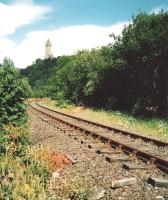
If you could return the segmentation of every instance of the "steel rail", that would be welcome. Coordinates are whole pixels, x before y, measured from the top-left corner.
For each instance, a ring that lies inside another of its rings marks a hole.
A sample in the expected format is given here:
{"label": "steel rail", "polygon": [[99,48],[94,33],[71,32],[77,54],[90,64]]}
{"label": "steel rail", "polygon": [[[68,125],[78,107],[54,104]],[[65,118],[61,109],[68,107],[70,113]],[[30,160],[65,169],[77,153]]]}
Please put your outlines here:
{"label": "steel rail", "polygon": [[43,114],[48,117],[60,122],[73,128],[87,135],[89,135],[93,137],[94,138],[98,139],[102,142],[104,143],[108,143],[110,145],[114,148],[117,149],[119,148],[120,150],[128,155],[128,154],[133,156],[133,158],[138,158],[146,162],[151,164],[151,166],[155,166],[165,172],[168,173],[168,160],[162,158],[148,153],[137,149],[120,142],[107,137],[101,135],[97,133],[82,127],[73,123],[51,115],[29,104],[30,107],[39,112]]}
{"label": "steel rail", "polygon": [[59,111],[54,110],[41,105],[39,103],[35,103],[39,106],[47,110],[52,111],[56,113],[60,114],[64,116],[70,117],[79,121],[82,121],[96,126],[99,127],[103,128],[110,131],[119,132],[124,135],[128,135],[133,138],[137,139],[141,139],[146,142],[154,142],[152,143],[158,146],[163,147],[164,147],[168,146],[168,142],[166,142],[159,140],[149,137],[137,134],[133,132],[124,130],[122,129],[117,128],[110,126],[109,126],[95,122],[80,118],[81,117],[77,117],[64,113],[63,113]]}

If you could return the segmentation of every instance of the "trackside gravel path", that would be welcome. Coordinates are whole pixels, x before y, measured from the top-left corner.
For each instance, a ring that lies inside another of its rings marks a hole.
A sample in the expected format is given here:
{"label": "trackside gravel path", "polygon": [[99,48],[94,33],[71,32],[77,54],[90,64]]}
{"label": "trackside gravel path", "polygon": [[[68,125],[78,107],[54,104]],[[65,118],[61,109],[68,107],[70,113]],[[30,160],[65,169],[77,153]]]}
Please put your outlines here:
{"label": "trackside gravel path", "polygon": [[[70,166],[63,171],[58,179],[55,183],[55,192],[62,195],[61,189],[69,181],[73,181],[79,184],[80,187],[86,187],[90,189],[93,193],[93,199],[98,198],[99,194],[103,193],[101,200],[153,200],[157,199],[168,200],[168,189],[164,188],[155,188],[147,183],[146,181],[149,176],[163,177],[168,178],[168,176],[157,169],[147,170],[140,170],[128,171],[122,168],[123,162],[115,162],[111,163],[107,162],[103,156],[96,154],[95,149],[88,149],[87,144],[81,144],[80,141],[81,139],[86,140],[81,134],[77,132],[71,133],[75,135],[80,139],[75,140],[74,137],[68,137],[68,131],[65,132],[58,130],[51,125],[42,121],[39,117],[35,115],[31,112],[29,112],[30,117],[30,121],[32,133],[31,140],[34,145],[41,144],[46,147],[52,148],[59,152],[69,155],[74,158],[78,162]],[[112,189],[111,186],[112,181],[130,177],[137,177],[138,181],[137,185],[127,186],[120,188],[116,189]],[[69,199],[66,195],[61,199]]]}

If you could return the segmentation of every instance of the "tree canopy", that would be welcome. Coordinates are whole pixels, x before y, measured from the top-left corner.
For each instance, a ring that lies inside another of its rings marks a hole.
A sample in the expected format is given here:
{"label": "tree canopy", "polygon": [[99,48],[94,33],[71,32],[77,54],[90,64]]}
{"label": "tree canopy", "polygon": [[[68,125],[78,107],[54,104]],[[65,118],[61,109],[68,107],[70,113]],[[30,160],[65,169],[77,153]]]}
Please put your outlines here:
{"label": "tree canopy", "polygon": [[[154,116],[167,116],[168,106],[168,37],[168,12],[161,11],[159,14],[152,14],[140,13],[132,19],[132,23],[124,28],[122,33],[119,37],[114,36],[114,43],[108,45],[100,48],[90,50],[82,50],[71,56],[62,56],[57,58],[57,62],[53,63],[51,73],[47,73],[47,81],[41,83],[44,90],[41,94],[41,96],[48,96],[54,99],[60,100],[62,99],[67,100],[76,104],[87,106],[115,109],[127,111],[132,113],[135,115],[141,115],[149,117]],[[26,75],[29,77],[31,85],[36,84],[45,76],[40,73],[45,68],[51,66],[44,60],[35,63],[32,67],[28,67],[25,71],[30,71]],[[38,76],[33,75],[34,70],[39,73]]]}
{"label": "tree canopy", "polygon": [[30,87],[26,79],[22,78],[19,72],[14,66],[13,62],[9,59],[5,58],[0,68],[0,125],[10,123],[14,125],[18,125],[23,124],[26,120],[26,106],[24,102],[25,98],[27,98],[30,94]]}

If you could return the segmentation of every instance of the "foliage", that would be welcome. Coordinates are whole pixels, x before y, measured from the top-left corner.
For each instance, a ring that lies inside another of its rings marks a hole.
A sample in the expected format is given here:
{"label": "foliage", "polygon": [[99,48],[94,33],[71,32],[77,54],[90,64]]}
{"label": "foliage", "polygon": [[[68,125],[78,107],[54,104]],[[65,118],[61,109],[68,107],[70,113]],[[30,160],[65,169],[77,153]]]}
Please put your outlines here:
{"label": "foliage", "polygon": [[[71,163],[69,159],[63,155],[41,145],[31,146],[29,140],[29,133],[28,124],[23,125],[25,126],[19,127],[15,127],[11,125],[5,126],[3,132],[6,134],[1,134],[1,139],[6,142],[0,142],[0,148],[3,149],[3,153],[0,154],[0,197],[2,200],[11,199],[21,199],[34,200],[38,199],[43,200],[49,199],[53,200],[57,200],[62,199],[52,189],[55,183],[51,175],[53,171],[62,170]],[[69,188],[66,188],[67,191],[63,191],[70,194]]]}
{"label": "foliage", "polygon": [[0,185],[0,189],[1,199],[46,199],[48,195],[47,194],[47,189],[48,191],[47,185],[50,175],[49,176],[48,168],[46,163],[38,160],[36,151],[32,153],[32,150],[29,145],[28,133],[27,126],[17,127],[13,127],[12,125],[4,127],[3,133],[5,129],[5,134],[1,134],[1,140],[6,141],[0,143],[0,147],[4,152],[3,154],[1,150],[0,161],[0,178],[1,182]]}
{"label": "foliage", "polygon": [[48,91],[50,86],[49,82],[49,78],[50,78],[56,65],[57,65],[57,59],[55,58],[50,58],[42,60],[40,59],[36,59],[36,61],[31,65],[26,68],[21,70],[21,74],[26,77],[27,77],[31,86],[34,90],[32,95],[36,97],[44,97],[49,96]]}
{"label": "foliage", "polygon": [[92,107],[117,110],[129,112],[136,116],[147,117],[165,117],[168,113],[168,57],[167,59],[168,51],[168,12],[161,11],[159,14],[152,14],[140,13],[132,19],[132,23],[124,27],[122,34],[118,37],[113,34],[110,35],[114,39],[112,44],[96,49],[79,51],[75,55],[59,57],[52,62],[52,60],[38,60],[31,66],[24,70],[24,74],[29,78],[30,82],[35,88],[35,96],[46,97],[50,97],[64,104],[71,103]]}
{"label": "foliage", "polygon": [[86,181],[79,179],[81,180],[79,180],[74,177],[70,177],[71,181],[69,181],[68,189],[69,187],[68,195],[68,199],[73,200],[89,200],[93,199],[93,193],[89,187],[87,186],[87,182],[84,182]]}
{"label": "foliage", "polygon": [[168,87],[167,77],[168,73],[167,66],[168,62],[167,58],[168,48],[168,40],[167,36],[168,32],[168,13],[163,11],[158,14],[153,14],[149,15],[144,13],[140,13],[140,14],[133,18],[133,23],[126,27],[123,31],[122,37],[118,38],[113,48],[116,53],[115,59],[119,59],[125,62],[123,67],[126,75],[124,82],[125,86],[123,92],[124,95],[125,107],[131,107],[133,114],[143,115],[146,114],[147,116],[154,115],[159,115],[163,116],[167,111],[168,101],[167,103]]}
{"label": "foliage", "polygon": [[60,100],[65,99],[76,104],[94,107],[101,107],[111,109],[117,109],[127,111],[135,115],[148,117],[155,116],[163,116],[167,115],[168,107],[168,67],[167,69],[168,61],[167,57],[168,51],[168,13],[163,11],[158,14],[152,14],[140,13],[135,17],[133,17],[133,22],[123,29],[122,35],[118,37],[114,36],[115,43],[99,49],[94,49],[90,51],[86,50],[80,51],[75,55],[71,56],[64,56],[58,59],[57,67],[54,74],[50,80],[51,89],[50,96],[54,99]]}
{"label": "foliage", "polygon": [[82,107],[78,107],[74,105],[70,104],[65,107],[63,107],[58,104],[54,104],[55,101],[50,101],[46,99],[46,100],[41,102],[40,104],[41,104],[48,107],[52,109],[55,108],[59,111],[75,115],[76,116],[103,124],[120,128],[120,129],[129,130],[134,132],[138,132],[140,134],[144,134],[146,135],[155,137],[159,139],[161,138],[164,139],[168,139],[168,121],[165,119],[156,118],[148,119],[144,119],[132,116],[131,114],[124,112],[101,109],[97,109]]}
{"label": "foliage", "polygon": [[88,191],[71,191],[69,195],[70,200],[89,200],[90,198],[90,192]]}
{"label": "foliage", "polygon": [[11,60],[7,59],[5,59],[1,67],[0,68],[0,121],[1,127],[3,123],[4,124],[12,123],[14,125],[19,125],[23,124],[26,120],[26,107],[24,103],[24,99],[29,96],[30,92],[30,87],[26,79],[22,78],[18,70],[14,68],[14,66]]}
{"label": "foliage", "polygon": [[[56,95],[51,97],[59,100],[66,99],[70,101],[81,105],[85,104],[86,105],[90,105],[95,106],[100,104],[104,104],[104,97],[100,95],[102,91],[102,83],[101,85],[102,78],[102,74],[106,65],[108,59],[105,54],[109,53],[110,49],[106,47],[101,48],[103,49],[93,49],[92,51],[82,50],[84,51],[79,51],[76,55],[72,56],[65,57],[65,56],[58,59],[58,66],[53,77],[51,81],[54,89],[52,93]],[[63,66],[59,63],[64,63]],[[96,97],[97,101],[95,102]],[[97,98],[99,95],[99,99]]]}
{"label": "foliage", "polygon": [[2,156],[9,155],[13,157],[22,156],[22,154],[25,154],[26,148],[29,143],[28,137],[28,133],[26,130],[25,132],[26,128],[25,126],[19,127],[14,127],[11,125],[9,125],[3,128],[6,130],[0,131],[1,138],[0,136],[0,156]]}

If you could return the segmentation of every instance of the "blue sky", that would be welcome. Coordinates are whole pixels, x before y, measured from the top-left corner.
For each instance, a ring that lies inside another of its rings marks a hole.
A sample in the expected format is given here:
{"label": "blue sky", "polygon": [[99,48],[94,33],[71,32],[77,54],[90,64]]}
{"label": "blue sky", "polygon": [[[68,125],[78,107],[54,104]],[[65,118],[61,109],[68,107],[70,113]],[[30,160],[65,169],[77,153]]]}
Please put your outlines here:
{"label": "blue sky", "polygon": [[120,34],[124,25],[130,23],[133,15],[136,15],[139,11],[144,11],[148,13],[153,12],[157,13],[161,9],[168,10],[168,0],[47,0],[0,0],[0,24],[1,28],[0,33],[0,63],[5,56],[12,58],[18,67],[25,67],[33,62],[37,57],[44,58],[44,48],[45,42],[49,37],[53,46],[52,50],[55,57],[56,56],[66,54],[71,54],[75,52],[79,49],[89,49],[98,47],[106,44],[110,42],[109,34],[113,32],[116,34]]}

